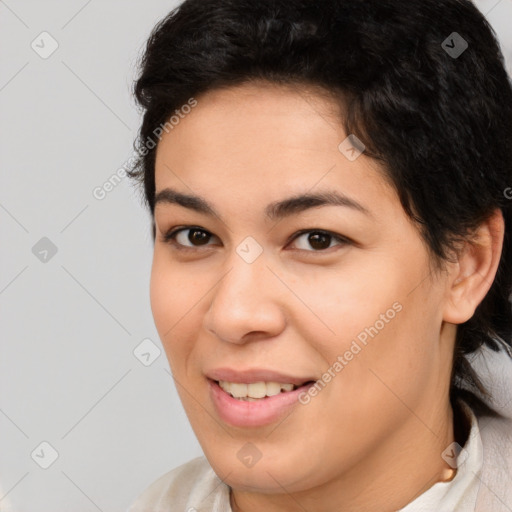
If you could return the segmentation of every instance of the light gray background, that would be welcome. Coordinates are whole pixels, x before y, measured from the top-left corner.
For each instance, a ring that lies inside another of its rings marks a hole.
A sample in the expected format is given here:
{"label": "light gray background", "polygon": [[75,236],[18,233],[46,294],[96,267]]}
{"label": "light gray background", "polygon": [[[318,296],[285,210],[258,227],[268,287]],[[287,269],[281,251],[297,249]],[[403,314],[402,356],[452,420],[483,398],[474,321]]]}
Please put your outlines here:
{"label": "light gray background", "polygon": [[[100,201],[93,196],[93,190],[103,185],[133,154],[132,145],[140,120],[130,93],[137,57],[153,25],[176,5],[178,1],[62,0],[0,0],[0,147],[1,169],[0,208],[1,244],[0,289],[1,346],[0,369],[0,512],[120,512],[125,510],[142,490],[165,472],[202,453],[183,411],[151,315],[149,300],[149,277],[152,253],[149,217],[129,179],[124,179]],[[486,0],[478,3],[498,31],[512,70],[512,0]],[[32,252],[35,245],[45,236],[57,247],[57,253],[43,262]],[[44,59],[31,48],[33,40],[41,52],[51,49],[50,38],[39,35],[46,30],[58,44],[56,52]],[[133,354],[144,339],[148,343],[151,363],[147,366]],[[59,455],[46,470],[40,465],[51,462],[52,450],[41,442],[48,442]],[[498,370],[493,370],[491,374],[500,387]],[[502,360],[502,374],[511,368]],[[503,401],[502,407],[510,412],[511,405]]]}

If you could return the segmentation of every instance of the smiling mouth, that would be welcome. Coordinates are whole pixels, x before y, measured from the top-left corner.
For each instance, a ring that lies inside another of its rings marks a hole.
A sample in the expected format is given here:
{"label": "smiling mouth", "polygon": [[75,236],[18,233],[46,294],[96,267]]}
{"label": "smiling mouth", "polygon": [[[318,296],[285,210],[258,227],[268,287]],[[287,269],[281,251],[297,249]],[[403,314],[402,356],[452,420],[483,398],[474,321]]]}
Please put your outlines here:
{"label": "smiling mouth", "polygon": [[241,383],[236,383],[225,381],[215,381],[221,389],[232,397],[240,401],[245,401],[249,402],[265,400],[274,396],[294,391],[304,386],[308,387],[315,382],[311,380],[300,385],[296,385],[289,383],[269,382]]}

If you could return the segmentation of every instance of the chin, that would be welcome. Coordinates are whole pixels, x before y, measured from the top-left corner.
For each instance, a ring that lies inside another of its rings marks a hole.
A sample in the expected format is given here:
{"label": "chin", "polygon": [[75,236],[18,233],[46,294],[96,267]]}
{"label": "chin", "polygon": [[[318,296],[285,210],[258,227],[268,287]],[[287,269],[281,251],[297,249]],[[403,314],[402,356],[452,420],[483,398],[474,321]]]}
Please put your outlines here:
{"label": "chin", "polygon": [[[289,492],[300,492],[313,485],[313,474],[320,476],[318,472],[313,472],[311,462],[307,463],[308,472],[303,474],[298,470],[297,463],[290,459],[286,460],[281,457],[275,457],[265,460],[264,456],[251,467],[248,467],[237,458],[236,449],[231,456],[226,456],[226,452],[218,453],[208,452],[206,456],[215,473],[228,485],[237,491],[250,492],[255,492],[263,494],[275,494],[282,493],[283,487]],[[303,468],[307,464],[303,462]]]}

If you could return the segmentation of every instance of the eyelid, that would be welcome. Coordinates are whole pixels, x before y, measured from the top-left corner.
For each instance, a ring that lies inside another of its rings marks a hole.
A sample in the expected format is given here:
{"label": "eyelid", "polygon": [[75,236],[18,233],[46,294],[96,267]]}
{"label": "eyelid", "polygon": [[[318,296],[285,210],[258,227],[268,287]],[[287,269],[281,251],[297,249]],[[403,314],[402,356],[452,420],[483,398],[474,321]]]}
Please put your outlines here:
{"label": "eyelid", "polygon": [[[202,247],[205,248],[213,244],[207,244],[204,246],[187,246],[177,243],[175,240],[176,235],[183,231],[192,231],[194,230],[201,231],[215,237],[217,236],[205,229],[198,226],[180,226],[172,228],[162,235],[161,240],[162,242],[172,244],[177,250],[186,251],[194,251],[203,250]],[[301,236],[305,234],[314,233],[320,233],[326,235],[331,236],[333,240],[339,242],[339,246],[343,246],[356,243],[348,238],[328,230],[317,228],[310,228],[297,231],[288,239],[285,245],[287,246]],[[327,254],[327,251],[334,247],[328,247],[330,248],[319,250],[291,249],[295,251],[300,251],[304,253],[321,254]]]}

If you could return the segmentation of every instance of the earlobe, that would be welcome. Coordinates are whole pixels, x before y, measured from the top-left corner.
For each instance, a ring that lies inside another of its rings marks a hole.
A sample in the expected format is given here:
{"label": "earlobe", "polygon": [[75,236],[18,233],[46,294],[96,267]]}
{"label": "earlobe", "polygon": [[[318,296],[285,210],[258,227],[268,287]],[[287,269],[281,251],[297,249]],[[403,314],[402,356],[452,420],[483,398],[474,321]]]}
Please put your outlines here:
{"label": "earlobe", "polygon": [[457,262],[451,266],[446,288],[447,297],[444,314],[444,321],[457,324],[464,323],[472,317],[477,307],[485,297],[491,287],[496,275],[500,260],[502,251],[505,225],[501,210],[497,209],[484,221],[480,225],[458,253]]}

